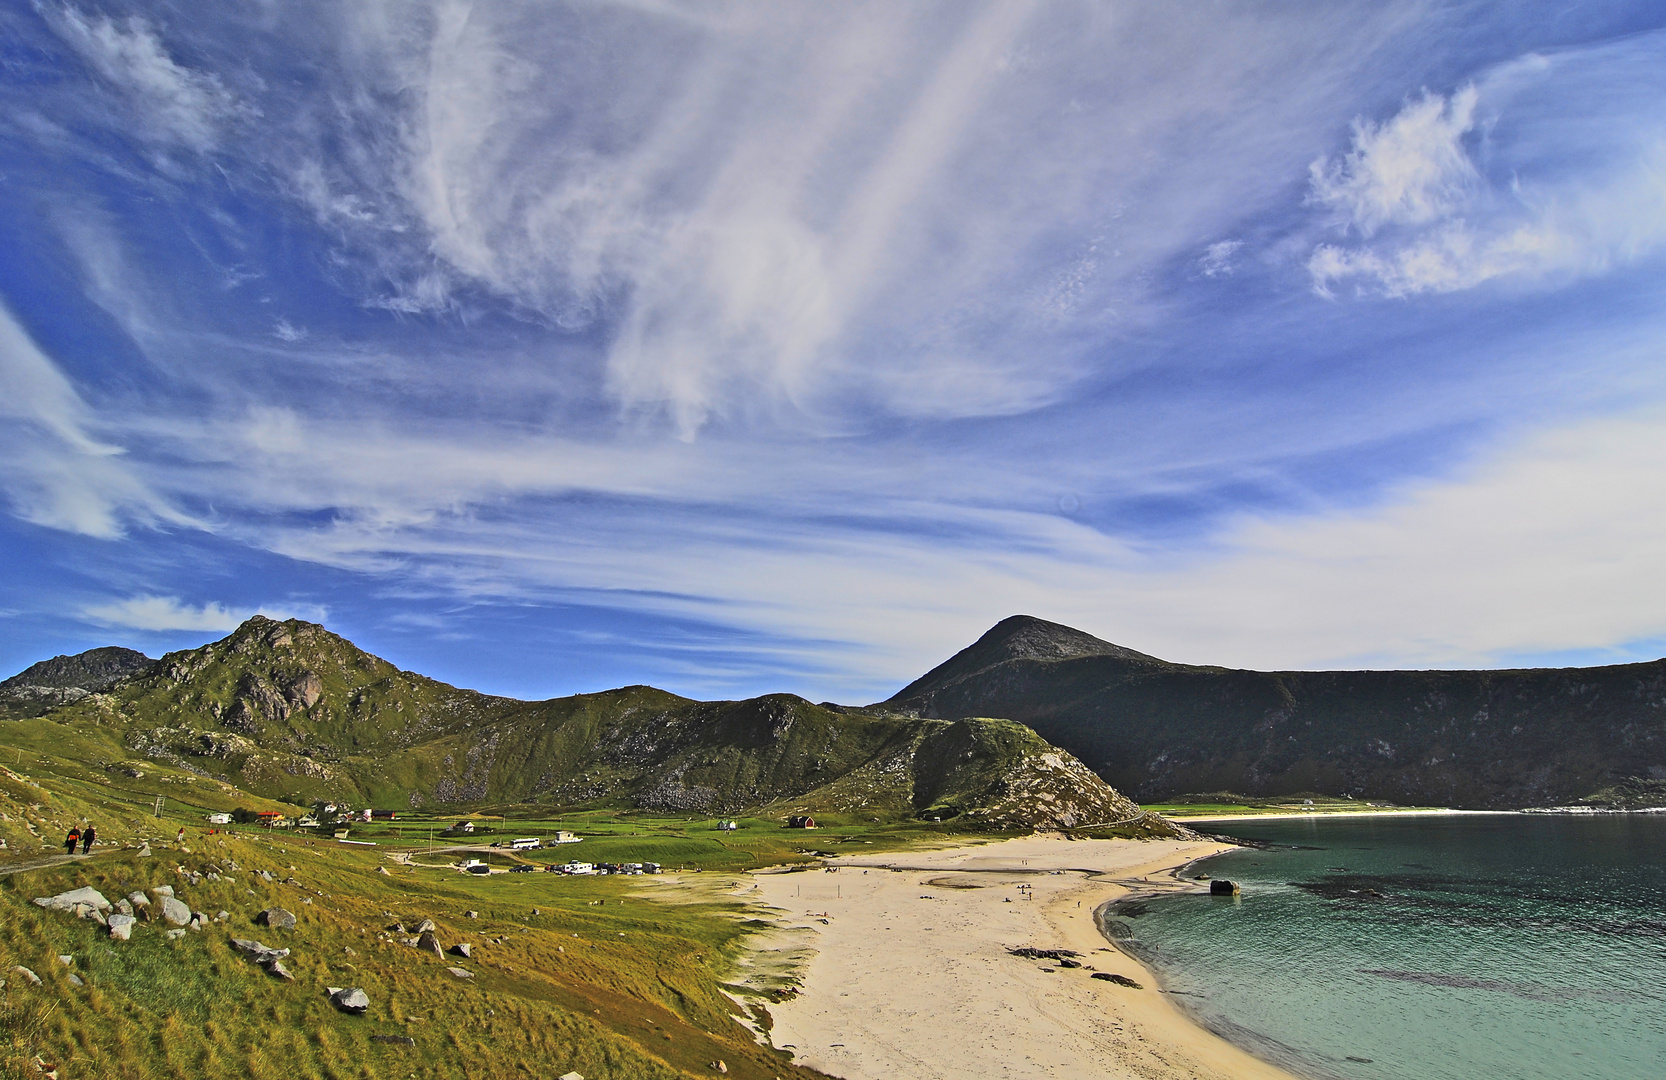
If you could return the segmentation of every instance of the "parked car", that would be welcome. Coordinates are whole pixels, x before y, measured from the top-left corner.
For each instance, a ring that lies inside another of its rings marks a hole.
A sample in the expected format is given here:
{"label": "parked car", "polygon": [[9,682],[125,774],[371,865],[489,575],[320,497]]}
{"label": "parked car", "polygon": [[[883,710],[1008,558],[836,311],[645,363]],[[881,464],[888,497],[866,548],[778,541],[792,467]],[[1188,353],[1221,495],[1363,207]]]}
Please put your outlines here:
{"label": "parked car", "polygon": [[537,868],[530,864],[517,864],[509,868],[509,872],[516,873],[523,873],[534,872]]}

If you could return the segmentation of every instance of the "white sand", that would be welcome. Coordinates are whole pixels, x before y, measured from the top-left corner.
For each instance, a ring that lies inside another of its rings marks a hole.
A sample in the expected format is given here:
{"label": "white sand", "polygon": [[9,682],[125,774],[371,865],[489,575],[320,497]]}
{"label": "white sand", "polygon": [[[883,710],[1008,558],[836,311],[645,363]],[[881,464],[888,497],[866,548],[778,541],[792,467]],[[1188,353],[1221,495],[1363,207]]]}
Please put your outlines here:
{"label": "white sand", "polygon": [[[1093,908],[1133,889],[1193,889],[1166,872],[1226,846],[1196,842],[1078,841],[1036,836],[983,845],[831,860],[836,872],[756,873],[745,888],[784,914],[785,926],[810,929],[814,951],[798,999],[771,1006],[774,1045],[793,1048],[796,1061],[848,1080],[969,1080],[1040,1077],[1075,1078],[1109,1077],[1290,1080],[1289,1074],[1262,1062],[1190,1022],[1160,991],[1151,973],[1108,945],[1093,925]],[[1092,969],[1124,975],[1144,985],[1139,991],[1092,979],[1090,969],[1066,969],[1009,955],[1008,947],[1073,948]]]}

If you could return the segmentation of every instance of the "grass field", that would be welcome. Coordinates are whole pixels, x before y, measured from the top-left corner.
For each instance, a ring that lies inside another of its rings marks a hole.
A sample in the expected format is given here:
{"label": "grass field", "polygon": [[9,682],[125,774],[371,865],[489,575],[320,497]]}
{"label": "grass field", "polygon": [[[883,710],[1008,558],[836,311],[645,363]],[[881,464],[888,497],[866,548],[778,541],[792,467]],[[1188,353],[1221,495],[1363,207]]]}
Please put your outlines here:
{"label": "grass field", "polygon": [[[0,962],[0,1075],[37,1080],[55,1066],[59,1079],[102,1077],[144,1080],[190,1076],[302,1080],[306,1078],[553,1077],[574,1070],[590,1079],[712,1077],[720,1060],[731,1077],[804,1080],[817,1075],[756,1040],[733,1016],[766,1026],[769,995],[791,985],[790,971],[771,986],[735,982],[743,937],[770,924],[729,896],[737,870],[815,860],[817,852],[893,849],[916,843],[1000,836],[967,826],[856,816],[830,818],[814,831],[785,829],[779,819],[741,819],[737,832],[718,831],[715,820],[599,809],[551,815],[549,807],[493,807],[475,817],[490,832],[473,838],[443,835],[459,815],[402,813],[394,822],[351,826],[351,845],[315,833],[206,826],[208,811],[269,805],[228,787],[148,762],[143,779],[92,767],[36,747],[12,748],[0,781]],[[195,910],[228,919],[171,942],[157,923],[140,924],[129,942],[111,941],[98,925],[34,906],[30,900],[90,884],[111,900],[165,883]],[[563,828],[585,837],[580,843],[492,856],[492,862],[655,862],[687,872],[656,877],[572,877],[548,873],[465,875],[447,867],[462,856],[437,848],[552,834]],[[65,829],[94,822],[103,840],[90,859],[9,874],[7,869],[60,852]],[[469,942],[474,958],[434,957],[400,942],[389,926],[432,918],[444,945]],[[292,983],[275,980],[232,948],[236,936],[291,950]],[[328,986],[363,987],[373,1004],[363,1017],[340,1013],[326,1000]],[[294,931],[274,931],[254,924],[256,912],[280,905],[299,917]],[[10,969],[29,967],[44,981],[37,987]],[[189,872],[223,876],[189,885]],[[374,1037],[409,1037],[414,1046]]]}

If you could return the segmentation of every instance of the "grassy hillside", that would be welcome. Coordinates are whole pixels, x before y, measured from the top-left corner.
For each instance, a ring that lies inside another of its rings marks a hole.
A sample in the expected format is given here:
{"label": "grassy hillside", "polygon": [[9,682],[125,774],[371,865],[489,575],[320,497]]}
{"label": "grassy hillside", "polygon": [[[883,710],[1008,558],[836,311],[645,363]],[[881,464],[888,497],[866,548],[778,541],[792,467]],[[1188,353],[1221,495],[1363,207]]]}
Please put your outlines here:
{"label": "grassy hillside", "polygon": [[464,807],[486,803],[631,808],[710,815],[763,811],[864,812],[884,818],[968,818],[989,827],[1065,827],[1134,820],[1139,810],[1086,768],[1016,723],[984,719],[926,720],[894,710],[851,710],[780,694],[732,702],[695,702],[645,685],[533,703],[462,690],[400,669],[314,624],[255,617],[222,641],[167,656],[132,678],[16,724],[11,734],[18,745],[52,747],[96,773],[123,775],[167,765],[180,774],[300,805],[319,799],[393,809]]}
{"label": "grassy hillside", "polygon": [[[1511,807],[1569,803],[1632,777],[1666,779],[1666,661],[1595,668],[1470,671],[1260,672],[1173,664],[1110,646],[1085,646],[1080,631],[1016,617],[884,705],[929,716],[996,715],[1030,725],[1046,740],[1075,754],[1115,787],[1149,803],[1193,791],[1232,790],[1262,797],[1313,791],[1410,803],[1481,807]],[[1052,655],[1034,644],[1052,633],[1062,642]],[[1008,646],[1019,635],[1024,647]]]}

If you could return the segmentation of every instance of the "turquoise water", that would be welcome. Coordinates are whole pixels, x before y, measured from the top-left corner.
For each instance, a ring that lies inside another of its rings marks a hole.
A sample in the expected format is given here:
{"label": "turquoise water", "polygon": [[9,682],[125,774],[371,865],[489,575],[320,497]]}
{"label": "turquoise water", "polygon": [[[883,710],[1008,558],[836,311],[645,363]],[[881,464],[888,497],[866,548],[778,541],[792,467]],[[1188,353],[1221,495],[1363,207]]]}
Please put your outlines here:
{"label": "turquoise water", "polygon": [[1243,887],[1240,899],[1180,896],[1106,907],[1101,916],[1107,931],[1157,971],[1165,990],[1203,1024],[1259,1055],[1305,1076],[1357,1080],[1565,1080],[1658,1080],[1666,1075],[1666,815],[1623,815],[1583,818],[1524,815],[1265,821],[1209,825],[1220,833],[1279,846],[1233,851],[1188,870],[1234,879]]}

